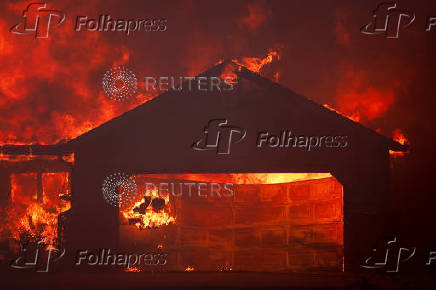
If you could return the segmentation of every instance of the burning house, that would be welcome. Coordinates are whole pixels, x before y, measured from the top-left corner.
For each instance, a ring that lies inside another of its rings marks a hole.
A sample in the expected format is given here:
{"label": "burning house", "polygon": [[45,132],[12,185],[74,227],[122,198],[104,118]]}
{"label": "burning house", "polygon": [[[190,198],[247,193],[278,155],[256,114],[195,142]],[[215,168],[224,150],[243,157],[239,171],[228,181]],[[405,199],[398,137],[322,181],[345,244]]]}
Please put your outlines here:
{"label": "burning house", "polygon": [[[405,151],[406,147],[259,75],[231,62],[223,62],[200,76],[215,77],[231,72],[239,79],[233,91],[180,90],[169,91],[70,141],[50,146],[2,146],[2,155],[55,156],[47,159],[21,161],[14,165],[13,160],[3,161],[1,172],[3,205],[17,202],[18,192],[10,183],[26,172],[35,183],[37,196],[28,198],[37,204],[44,204],[50,182],[44,173],[61,173],[68,186],[64,200],[71,201],[71,209],[61,215],[58,235],[71,251],[79,249],[116,249],[128,252],[158,250],[167,253],[167,263],[162,269],[170,271],[196,270],[203,271],[304,271],[319,270],[346,271],[358,269],[363,259],[383,230],[388,213],[387,199],[389,191],[389,151]],[[102,194],[102,185],[107,177],[120,171],[135,179],[138,193],[132,203],[124,207],[114,207],[107,203]],[[163,197],[146,186],[150,183],[166,184],[169,194]],[[200,183],[215,184],[214,195],[200,194]],[[193,183],[195,189],[191,195],[183,185]],[[74,162],[66,161],[66,156],[74,154]]]}

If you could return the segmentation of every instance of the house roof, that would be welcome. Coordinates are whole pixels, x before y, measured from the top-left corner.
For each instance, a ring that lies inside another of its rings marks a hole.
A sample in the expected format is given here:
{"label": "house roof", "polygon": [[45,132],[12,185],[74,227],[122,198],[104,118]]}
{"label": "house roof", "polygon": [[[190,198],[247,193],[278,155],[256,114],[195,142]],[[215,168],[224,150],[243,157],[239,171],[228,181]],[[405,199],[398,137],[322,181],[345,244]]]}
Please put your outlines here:
{"label": "house roof", "polygon": [[[231,61],[226,61],[197,76],[220,76],[226,65],[230,64],[238,68],[235,72],[239,78],[245,79],[255,84],[259,87],[264,89],[271,90],[284,96],[288,96],[293,102],[301,104],[305,108],[309,109],[316,114],[328,115],[330,119],[333,118],[347,126],[351,126],[355,130],[367,135],[386,146],[387,149],[394,151],[407,151],[408,145],[403,145],[360,124],[305,97],[294,92],[293,91],[244,67]],[[140,114],[145,114],[146,108],[151,106],[158,107],[161,102],[174,92],[168,91],[150,100],[123,114],[63,144],[59,144],[63,151],[74,151],[74,147],[80,144],[86,140],[90,140],[98,137],[100,132],[110,130],[119,123],[129,124],[129,120]],[[276,105],[281,107],[281,104]],[[162,111],[165,108],[161,107]]]}

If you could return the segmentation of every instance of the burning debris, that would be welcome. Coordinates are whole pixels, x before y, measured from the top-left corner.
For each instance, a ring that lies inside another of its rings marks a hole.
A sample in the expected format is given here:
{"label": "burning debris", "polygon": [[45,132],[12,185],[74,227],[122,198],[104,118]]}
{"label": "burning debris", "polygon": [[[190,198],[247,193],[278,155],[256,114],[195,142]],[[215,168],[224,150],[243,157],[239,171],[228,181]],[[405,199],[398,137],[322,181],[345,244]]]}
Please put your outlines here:
{"label": "burning debris", "polygon": [[165,200],[162,198],[156,198],[152,200],[152,207],[154,212],[159,213],[165,206]]}
{"label": "burning debris", "polygon": [[150,205],[151,201],[151,197],[149,196],[144,196],[143,200],[143,204],[142,202],[139,207],[136,207],[132,210],[135,212],[144,215],[146,211],[146,208]]}
{"label": "burning debris", "polygon": [[58,220],[61,213],[66,211],[70,208],[69,197],[69,177],[67,173],[48,173],[42,174],[29,173],[25,174],[11,174],[11,203],[6,209],[0,218],[3,226],[0,228],[1,240],[10,239],[9,248],[17,250],[17,245],[21,246],[30,243],[34,243],[42,241],[49,247],[57,245],[60,242],[58,234],[59,228]]}
{"label": "burning debris", "polygon": [[126,209],[120,209],[121,214],[127,221],[129,225],[134,225],[141,230],[147,228],[157,228],[163,225],[168,225],[175,222],[175,218],[172,214],[172,208],[169,200],[169,196],[159,196],[156,190],[152,190],[146,192],[139,201],[135,202],[134,205]]}

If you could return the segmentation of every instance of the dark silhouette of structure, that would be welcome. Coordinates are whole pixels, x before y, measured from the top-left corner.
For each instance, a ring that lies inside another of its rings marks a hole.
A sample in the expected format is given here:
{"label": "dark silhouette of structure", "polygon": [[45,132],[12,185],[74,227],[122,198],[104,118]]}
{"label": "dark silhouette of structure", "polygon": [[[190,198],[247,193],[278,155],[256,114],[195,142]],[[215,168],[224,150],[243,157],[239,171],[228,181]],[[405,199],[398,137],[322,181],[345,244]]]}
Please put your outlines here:
{"label": "dark silhouette of structure", "polygon": [[[56,150],[62,154],[74,152],[75,160],[71,175],[72,196],[71,221],[67,236],[71,246],[76,249],[116,248],[118,239],[118,209],[108,205],[103,198],[101,188],[104,178],[114,172],[124,172],[128,174],[155,173],[290,173],[329,172],[343,185],[344,243],[345,270],[357,270],[377,239],[384,233],[385,223],[389,217],[388,195],[389,191],[389,150],[405,151],[406,147],[259,75],[229,62],[224,62],[199,76],[220,76],[227,65],[234,65],[239,82],[233,91],[200,91],[193,86],[191,90],[169,91],[70,141],[56,146]],[[305,148],[256,147],[259,132],[268,132],[279,137],[283,130],[290,130],[294,135],[315,136],[347,136],[347,146],[335,148],[321,147],[310,151]],[[241,142],[231,144],[230,154],[217,154],[216,150],[197,151],[191,145],[202,137],[204,127],[213,119],[226,119],[229,124],[246,130],[246,136]]]}

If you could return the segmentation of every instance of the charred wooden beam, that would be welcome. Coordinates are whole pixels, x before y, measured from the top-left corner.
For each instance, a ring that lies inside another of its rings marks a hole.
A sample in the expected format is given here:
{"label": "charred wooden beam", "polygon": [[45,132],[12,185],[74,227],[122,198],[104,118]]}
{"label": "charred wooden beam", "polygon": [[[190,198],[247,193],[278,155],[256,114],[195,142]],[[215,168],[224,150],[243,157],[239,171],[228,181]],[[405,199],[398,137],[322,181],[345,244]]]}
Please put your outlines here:
{"label": "charred wooden beam", "polygon": [[7,155],[51,155],[58,156],[67,155],[73,153],[72,150],[67,149],[64,145],[41,145],[35,144],[37,145],[4,145],[0,146],[0,153]]}
{"label": "charred wooden beam", "polygon": [[52,173],[63,172],[71,172],[73,164],[64,161],[56,160],[58,159],[52,160],[36,159],[34,160],[16,161],[4,160],[0,161],[0,170],[6,171],[12,173],[16,173],[39,172],[48,172]]}

